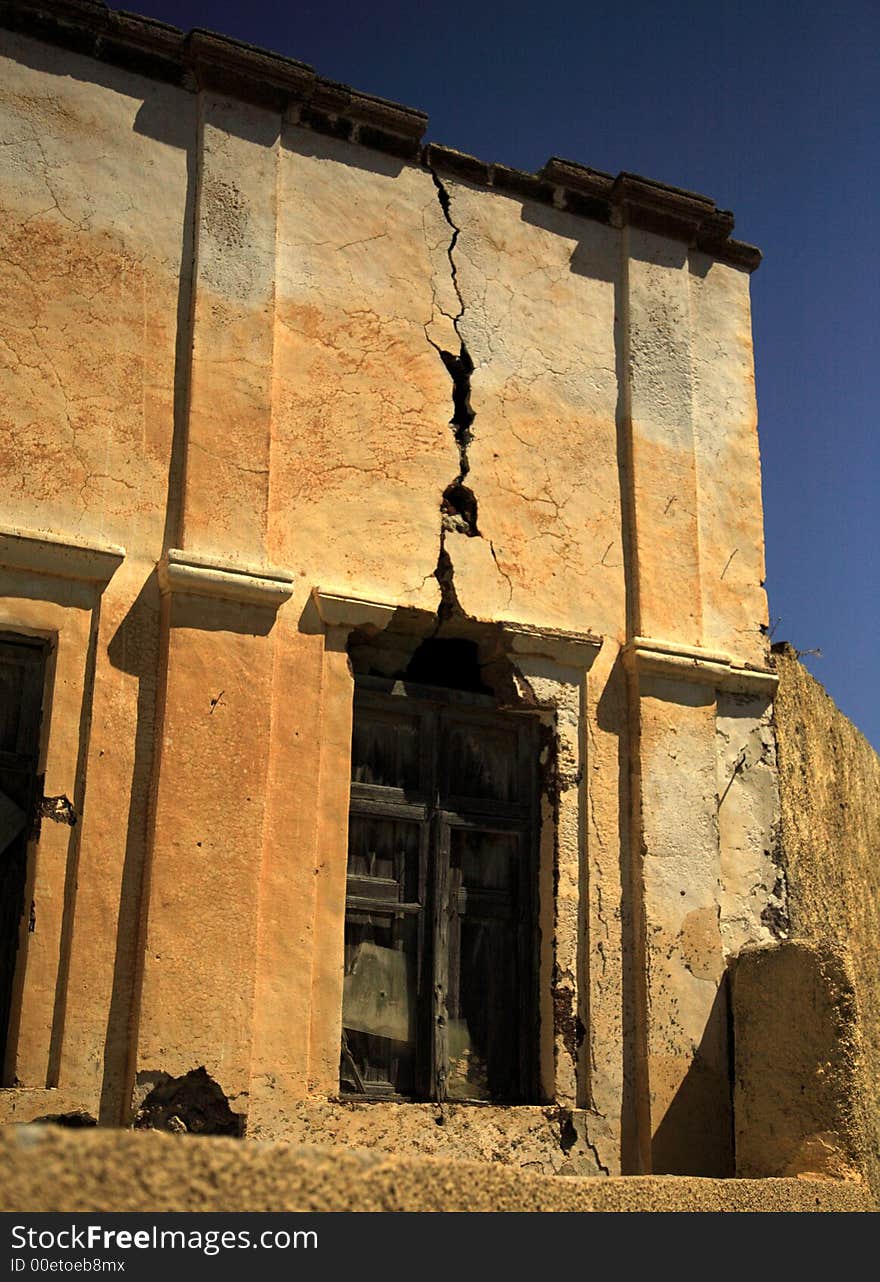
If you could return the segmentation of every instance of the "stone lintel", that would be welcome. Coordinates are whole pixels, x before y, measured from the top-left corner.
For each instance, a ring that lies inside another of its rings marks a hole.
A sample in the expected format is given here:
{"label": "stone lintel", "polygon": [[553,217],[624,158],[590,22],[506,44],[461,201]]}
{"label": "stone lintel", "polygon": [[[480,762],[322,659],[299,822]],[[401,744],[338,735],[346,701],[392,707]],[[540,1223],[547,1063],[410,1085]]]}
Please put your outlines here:
{"label": "stone lintel", "polygon": [[[591,666],[602,645],[602,638],[589,633],[550,628],[542,628],[520,622],[485,620],[486,627],[499,627],[511,653],[527,656],[548,658],[565,666],[587,668]],[[361,627],[372,627],[380,631],[387,627],[398,607],[389,603],[373,601],[316,587],[312,591],[312,598],[320,618],[326,628],[342,628],[350,630]]]}
{"label": "stone lintel", "polygon": [[539,628],[525,624],[503,621],[500,626],[513,654],[548,658],[562,665],[590,669],[602,645],[602,638],[592,634],[549,628]]}
{"label": "stone lintel", "polygon": [[345,628],[352,629],[364,627],[373,627],[380,631],[390,623],[397,607],[391,604],[371,601],[316,587],[312,591],[312,598],[321,620],[327,628]]}
{"label": "stone lintel", "polygon": [[649,676],[707,684],[728,691],[773,696],[778,682],[778,676],[774,671],[742,664],[729,654],[650,638],[637,637],[623,650],[624,662],[640,676]]}
{"label": "stone lintel", "polygon": [[292,576],[280,570],[237,565],[177,549],[170,549],[158,564],[159,585],[163,593],[182,593],[191,595],[212,597],[277,608],[291,596],[294,582]]}
{"label": "stone lintel", "polygon": [[9,569],[54,577],[95,583],[105,587],[125,557],[125,549],[115,545],[84,539],[6,526],[0,528],[0,566]]}

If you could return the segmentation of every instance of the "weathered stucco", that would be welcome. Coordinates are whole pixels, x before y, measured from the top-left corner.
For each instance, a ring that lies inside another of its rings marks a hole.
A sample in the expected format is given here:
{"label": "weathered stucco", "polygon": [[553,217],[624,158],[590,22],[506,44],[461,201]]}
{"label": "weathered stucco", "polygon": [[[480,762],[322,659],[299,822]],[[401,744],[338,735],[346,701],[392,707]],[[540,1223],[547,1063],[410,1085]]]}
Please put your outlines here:
{"label": "weathered stucco", "polygon": [[[75,828],[46,823],[29,850],[35,929],[23,922],[0,1121],[81,1113],[123,1125],[178,1079],[215,1082],[246,1135],[492,1159],[550,1174],[667,1172],[719,1176],[733,1173],[727,963],[740,949],[785,935],[786,886],[779,872],[777,773],[768,712],[777,680],[767,661],[760,491],[748,289],[758,252],[729,238],[732,220],[705,198],[555,160],[530,176],[421,142],[423,116],[319,80],[308,67],[70,1],[61,27],[45,4],[26,0],[0,33],[0,420],[8,485],[0,523],[0,625],[9,634],[47,636],[53,645],[42,730],[47,795],[67,794],[78,810]],[[514,1109],[429,1105],[338,1102],[354,635],[399,648],[435,635],[476,639],[547,734],[538,880],[540,1099]],[[471,491],[459,509],[449,487]]]}

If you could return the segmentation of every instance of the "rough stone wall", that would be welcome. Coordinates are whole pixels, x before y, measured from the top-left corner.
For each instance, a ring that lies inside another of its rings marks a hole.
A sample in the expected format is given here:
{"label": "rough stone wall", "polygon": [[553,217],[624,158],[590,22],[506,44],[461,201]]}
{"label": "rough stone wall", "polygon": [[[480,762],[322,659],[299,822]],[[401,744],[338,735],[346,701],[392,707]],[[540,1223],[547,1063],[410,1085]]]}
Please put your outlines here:
{"label": "rough stone wall", "polygon": [[787,882],[792,935],[814,940],[840,942],[852,957],[852,981],[859,1013],[862,1043],[862,1094],[865,1113],[860,1128],[873,1188],[880,1184],[880,975],[877,963],[880,941],[880,761],[875,751],[800,663],[791,646],[775,647],[775,662],[780,679],[774,714],[777,742],[782,825],[781,863]]}

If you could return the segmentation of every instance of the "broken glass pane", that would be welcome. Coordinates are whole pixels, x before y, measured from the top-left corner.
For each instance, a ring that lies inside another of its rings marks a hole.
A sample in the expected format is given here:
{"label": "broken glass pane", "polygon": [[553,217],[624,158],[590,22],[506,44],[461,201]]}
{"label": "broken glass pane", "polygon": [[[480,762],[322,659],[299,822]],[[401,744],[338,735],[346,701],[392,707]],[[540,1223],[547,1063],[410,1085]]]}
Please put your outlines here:
{"label": "broken glass pane", "polygon": [[[357,877],[362,887],[360,893],[369,893],[369,886],[365,879],[374,879],[384,884],[376,887],[376,898],[415,902],[419,900],[418,885],[419,828],[416,823],[355,815],[351,815],[349,828],[348,877]],[[396,888],[389,893],[388,881],[396,883]]]}
{"label": "broken glass pane", "polygon": [[365,1088],[401,1092],[412,1091],[415,1039],[415,950],[417,933],[415,917],[379,912],[350,912],[346,922],[342,1020],[344,1034],[341,1070],[342,1090],[361,1093]]}
{"label": "broken glass pane", "polygon": [[403,952],[364,941],[352,947],[350,967],[344,978],[343,1019],[346,1028],[384,1038],[405,1042],[411,1039],[413,1014],[408,977],[408,961]]}

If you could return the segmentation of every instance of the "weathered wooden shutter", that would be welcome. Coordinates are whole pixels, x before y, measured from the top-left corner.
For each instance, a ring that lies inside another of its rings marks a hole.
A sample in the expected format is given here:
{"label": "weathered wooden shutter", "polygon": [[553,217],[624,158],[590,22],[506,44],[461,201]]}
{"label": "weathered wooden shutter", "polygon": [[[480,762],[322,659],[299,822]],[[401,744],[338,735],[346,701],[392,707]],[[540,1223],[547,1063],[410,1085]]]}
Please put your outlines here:
{"label": "weathered wooden shutter", "polygon": [[501,710],[487,697],[361,677],[355,701],[346,917],[341,1082],[342,1092],[373,1097],[522,1101],[536,1098],[537,1004],[537,745],[533,719]]}

